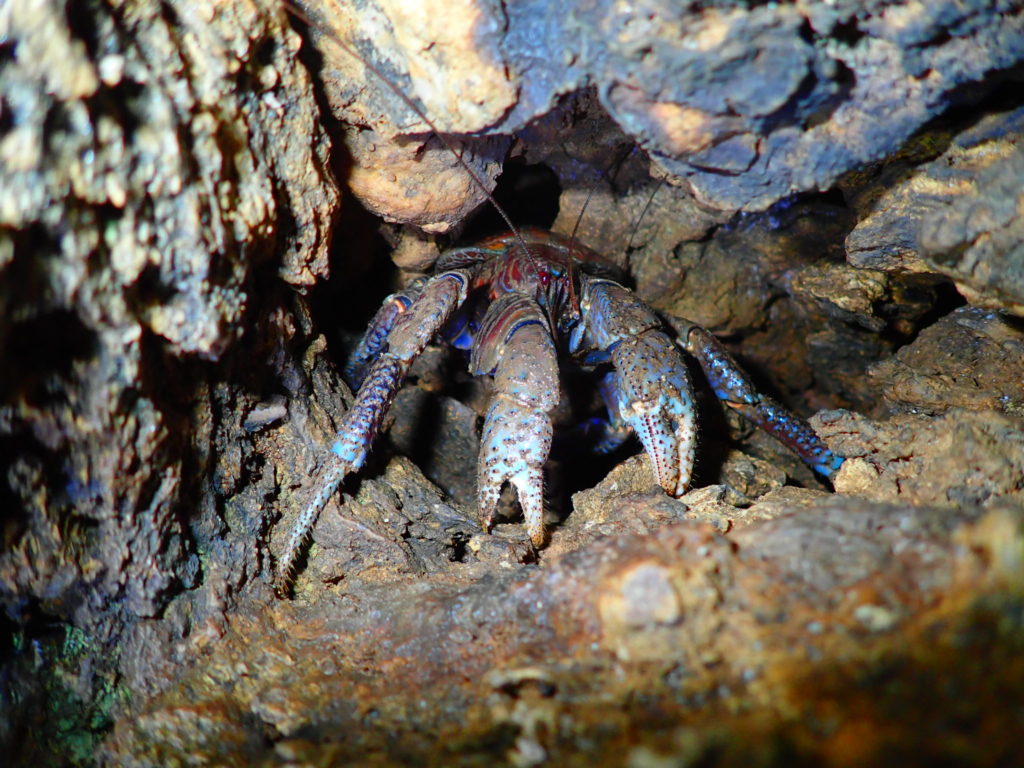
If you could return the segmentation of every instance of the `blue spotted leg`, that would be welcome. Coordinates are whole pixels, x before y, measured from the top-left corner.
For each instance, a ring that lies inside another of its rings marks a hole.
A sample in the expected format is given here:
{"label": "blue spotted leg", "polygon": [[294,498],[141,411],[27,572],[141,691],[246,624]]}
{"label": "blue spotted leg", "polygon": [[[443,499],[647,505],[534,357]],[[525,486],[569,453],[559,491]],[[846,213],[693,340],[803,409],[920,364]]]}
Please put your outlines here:
{"label": "blue spotted leg", "polygon": [[295,522],[284,554],[278,564],[278,592],[287,590],[298,557],[322,509],[347,476],[361,468],[383,420],[412,363],[465,300],[475,271],[468,268],[441,273],[427,280],[413,300],[406,293],[398,300],[390,295],[375,320],[370,342],[361,346],[364,362],[372,361],[350,409],[346,412],[327,461],[314,480],[316,491]]}
{"label": "blue spotted leg", "polygon": [[589,434],[597,436],[593,446],[594,451],[600,454],[609,454],[619,449],[633,434],[633,430],[622,417],[619,406],[618,377],[614,371],[609,371],[598,381],[598,391],[606,407],[608,416],[604,419],[593,417],[585,426]]}
{"label": "blue spotted leg", "polygon": [[831,479],[845,460],[831,451],[804,420],[791,413],[775,400],[757,391],[739,366],[716,337],[699,325],[681,318],[666,316],[666,320],[677,334],[677,343],[698,361],[717,397],[794,451],[803,461],[820,474]]}
{"label": "blue spotted leg", "polygon": [[405,313],[417,297],[422,293],[427,282],[426,278],[420,278],[410,283],[406,288],[387,297],[371,321],[346,365],[344,372],[346,382],[354,389],[360,387],[372,364],[387,347],[389,335],[397,319]]}

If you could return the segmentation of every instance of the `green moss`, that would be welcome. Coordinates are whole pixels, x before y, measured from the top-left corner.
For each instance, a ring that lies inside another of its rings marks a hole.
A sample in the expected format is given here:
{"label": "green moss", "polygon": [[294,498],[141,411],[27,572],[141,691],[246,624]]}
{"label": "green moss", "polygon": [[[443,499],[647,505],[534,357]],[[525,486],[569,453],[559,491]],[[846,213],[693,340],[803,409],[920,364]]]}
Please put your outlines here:
{"label": "green moss", "polygon": [[62,631],[43,638],[30,638],[23,630],[14,634],[12,640],[11,689],[8,693],[12,706],[9,715],[15,741],[13,757],[15,763],[45,766],[95,766],[97,748],[112,726],[116,713],[126,705],[129,697],[127,689],[117,684],[116,676],[104,658],[105,650],[92,636],[67,624]]}

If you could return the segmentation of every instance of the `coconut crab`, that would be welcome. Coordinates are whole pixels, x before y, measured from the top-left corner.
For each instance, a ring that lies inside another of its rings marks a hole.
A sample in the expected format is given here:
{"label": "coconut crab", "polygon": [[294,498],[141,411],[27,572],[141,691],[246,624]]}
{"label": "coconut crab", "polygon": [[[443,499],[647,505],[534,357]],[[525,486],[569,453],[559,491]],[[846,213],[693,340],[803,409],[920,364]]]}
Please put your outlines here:
{"label": "coconut crab", "polygon": [[697,429],[693,388],[679,349],[697,359],[717,397],[793,449],[809,466],[830,478],[842,464],[805,422],[756,390],[719,341],[703,327],[679,318],[665,318],[677,336],[675,343],[665,334],[663,321],[632,292],[611,278],[612,268],[596,253],[564,237],[531,228],[445,252],[435,266],[433,274],[386,298],[350,359],[345,373],[357,391],[354,403],[346,413],[311,498],[296,521],[278,569],[279,587],[287,587],[298,555],[321,509],[346,478],[361,469],[390,405],[414,361],[436,336],[468,351],[470,373],[493,378],[493,391],[484,422],[477,472],[478,506],[484,529],[489,531],[502,487],[507,481],[515,487],[533,546],[545,545],[542,469],[552,444],[552,426],[548,413],[559,401],[558,354],[568,354],[586,366],[611,365],[599,387],[609,410],[605,446],[618,444],[635,432],[646,451],[659,486],[676,498],[688,490],[694,459]]}

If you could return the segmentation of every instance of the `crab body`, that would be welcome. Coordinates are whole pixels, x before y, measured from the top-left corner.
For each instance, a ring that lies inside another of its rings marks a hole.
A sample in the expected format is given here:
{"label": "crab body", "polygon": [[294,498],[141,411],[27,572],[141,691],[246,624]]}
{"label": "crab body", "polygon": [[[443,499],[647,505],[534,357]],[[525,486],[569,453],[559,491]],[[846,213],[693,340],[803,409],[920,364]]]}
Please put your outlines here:
{"label": "crab body", "polygon": [[507,481],[516,489],[531,541],[539,548],[545,541],[542,470],[552,442],[550,413],[559,401],[558,354],[570,354],[590,365],[612,364],[600,385],[609,415],[604,447],[617,445],[634,432],[644,446],[658,484],[671,496],[680,496],[688,489],[695,453],[697,426],[692,385],[679,348],[696,357],[717,396],[791,447],[816,470],[830,477],[843,461],[828,450],[807,424],[755,390],[717,339],[699,325],[676,318],[666,318],[678,336],[674,343],[664,331],[662,320],[633,293],[610,278],[616,271],[596,253],[559,236],[539,230],[526,230],[521,235],[504,235],[441,255],[432,277],[415,281],[405,290],[388,297],[371,322],[345,371],[358,393],[345,417],[312,497],[295,524],[279,573],[287,583],[299,551],[323,506],[345,478],[361,468],[386,413],[412,364],[431,340],[439,336],[468,351],[470,373],[493,378],[493,391],[484,422],[477,471],[478,505],[484,527],[489,530],[502,487]]}

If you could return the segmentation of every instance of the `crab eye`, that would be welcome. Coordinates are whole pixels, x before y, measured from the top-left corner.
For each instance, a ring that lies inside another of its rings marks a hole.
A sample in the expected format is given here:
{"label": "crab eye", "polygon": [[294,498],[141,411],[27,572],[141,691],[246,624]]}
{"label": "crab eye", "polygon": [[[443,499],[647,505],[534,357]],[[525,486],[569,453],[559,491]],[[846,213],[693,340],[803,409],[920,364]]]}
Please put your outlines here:
{"label": "crab eye", "polygon": [[543,286],[547,286],[550,282],[550,273],[546,270],[539,270],[538,275],[540,282]]}

